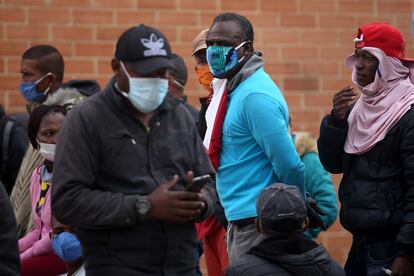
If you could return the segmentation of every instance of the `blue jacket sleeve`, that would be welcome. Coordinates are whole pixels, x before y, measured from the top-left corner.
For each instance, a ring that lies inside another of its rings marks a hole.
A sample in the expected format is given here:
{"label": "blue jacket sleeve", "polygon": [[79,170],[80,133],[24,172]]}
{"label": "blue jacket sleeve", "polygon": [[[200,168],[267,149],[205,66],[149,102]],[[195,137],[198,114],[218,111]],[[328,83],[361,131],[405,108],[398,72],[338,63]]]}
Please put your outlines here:
{"label": "blue jacket sleeve", "polygon": [[250,130],[254,138],[261,147],[264,153],[272,164],[275,174],[280,182],[290,185],[294,185],[298,187],[305,196],[304,179],[304,166],[299,157],[296,151],[290,135],[288,131],[287,117],[287,110],[282,103],[271,97],[263,94],[253,93],[245,98],[243,104],[245,119]]}
{"label": "blue jacket sleeve", "polygon": [[[306,191],[310,193],[311,197],[317,202],[320,208],[324,210],[328,214],[325,216],[321,216],[322,220],[326,223],[328,227],[332,225],[337,218],[338,214],[338,205],[335,190],[329,174],[323,167],[316,152],[310,152],[302,156],[302,161],[305,166],[305,185]],[[309,229],[306,233],[309,237],[314,238],[318,235],[321,230],[320,227],[316,229]]]}

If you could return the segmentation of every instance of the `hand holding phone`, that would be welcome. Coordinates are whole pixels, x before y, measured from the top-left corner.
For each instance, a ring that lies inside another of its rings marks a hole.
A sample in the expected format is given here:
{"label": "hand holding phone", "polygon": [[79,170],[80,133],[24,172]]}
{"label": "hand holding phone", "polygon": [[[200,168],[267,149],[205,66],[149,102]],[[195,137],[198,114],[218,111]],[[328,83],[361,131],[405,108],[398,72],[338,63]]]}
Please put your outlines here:
{"label": "hand holding phone", "polygon": [[192,183],[188,186],[186,188],[187,191],[196,192],[200,192],[203,187],[208,183],[211,183],[212,180],[210,175],[208,174],[192,178]]}

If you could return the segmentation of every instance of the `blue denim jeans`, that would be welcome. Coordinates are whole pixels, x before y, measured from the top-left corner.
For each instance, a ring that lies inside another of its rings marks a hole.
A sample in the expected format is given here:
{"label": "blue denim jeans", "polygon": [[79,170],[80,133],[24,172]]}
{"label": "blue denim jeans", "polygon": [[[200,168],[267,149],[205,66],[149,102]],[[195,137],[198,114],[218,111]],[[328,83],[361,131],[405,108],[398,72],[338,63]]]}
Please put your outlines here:
{"label": "blue denim jeans", "polygon": [[396,256],[396,244],[395,240],[381,240],[375,241],[365,242],[357,244],[353,243],[346,262],[345,267],[346,276],[382,276],[386,275],[382,268],[390,268]]}

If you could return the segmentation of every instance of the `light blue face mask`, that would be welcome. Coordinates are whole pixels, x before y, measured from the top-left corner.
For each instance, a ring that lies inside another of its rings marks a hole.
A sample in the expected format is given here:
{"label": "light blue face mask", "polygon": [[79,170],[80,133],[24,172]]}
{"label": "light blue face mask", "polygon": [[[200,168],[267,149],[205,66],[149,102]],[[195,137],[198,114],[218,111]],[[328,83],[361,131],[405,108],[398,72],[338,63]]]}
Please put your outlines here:
{"label": "light blue face mask", "polygon": [[29,82],[21,82],[20,85],[20,90],[21,94],[27,101],[40,103],[44,102],[47,97],[47,94],[50,89],[50,85],[44,92],[39,92],[36,87],[36,85],[42,81],[43,79],[52,74],[52,73],[49,72],[38,80]]}
{"label": "light blue face mask", "polygon": [[221,79],[225,78],[228,72],[230,71],[239,63],[244,59],[244,55],[239,61],[237,54],[237,50],[241,48],[247,41],[245,41],[235,47],[223,46],[209,46],[206,52],[207,60],[210,70],[214,77]]}
{"label": "light blue face mask", "polygon": [[75,235],[69,232],[62,232],[55,236],[51,241],[53,250],[59,257],[61,259],[65,262],[71,262],[75,261],[79,259],[83,256],[82,250],[80,242]]}
{"label": "light blue face mask", "polygon": [[168,89],[168,80],[161,78],[135,78],[131,77],[124,66],[125,65],[121,62],[122,69],[128,78],[129,80],[129,93],[122,91],[117,85],[117,88],[125,98],[126,96],[133,105],[133,106],[143,113],[148,113],[153,111],[159,107],[162,103],[167,95]]}

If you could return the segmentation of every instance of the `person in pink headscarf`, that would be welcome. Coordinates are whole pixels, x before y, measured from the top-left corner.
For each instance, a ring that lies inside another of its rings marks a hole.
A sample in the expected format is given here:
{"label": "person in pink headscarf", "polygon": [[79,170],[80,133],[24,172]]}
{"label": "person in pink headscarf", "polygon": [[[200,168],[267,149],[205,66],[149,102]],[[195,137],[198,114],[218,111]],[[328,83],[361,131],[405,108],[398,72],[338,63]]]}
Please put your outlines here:
{"label": "person in pink headscarf", "polygon": [[332,113],[324,117],[321,124],[318,146],[321,161],[324,167],[332,173],[343,173],[339,191],[339,198],[341,202],[340,220],[342,225],[353,234],[353,242],[345,267],[346,275],[399,275],[410,276],[414,275],[414,108],[414,92],[413,75],[414,60],[405,57],[405,43],[403,35],[397,28],[386,23],[372,23],[359,28],[355,43],[355,52],[346,58],[346,65],[352,69],[352,81],[359,89],[360,95],[350,86],[345,87],[334,95]]}

